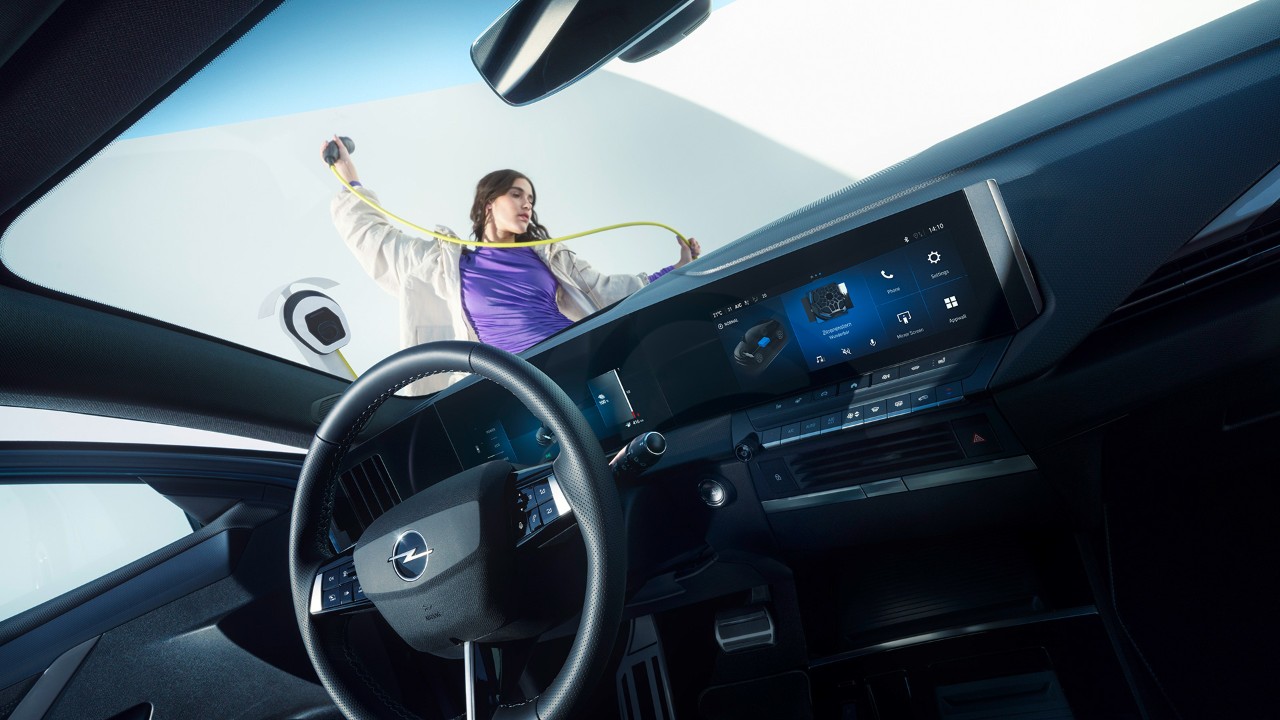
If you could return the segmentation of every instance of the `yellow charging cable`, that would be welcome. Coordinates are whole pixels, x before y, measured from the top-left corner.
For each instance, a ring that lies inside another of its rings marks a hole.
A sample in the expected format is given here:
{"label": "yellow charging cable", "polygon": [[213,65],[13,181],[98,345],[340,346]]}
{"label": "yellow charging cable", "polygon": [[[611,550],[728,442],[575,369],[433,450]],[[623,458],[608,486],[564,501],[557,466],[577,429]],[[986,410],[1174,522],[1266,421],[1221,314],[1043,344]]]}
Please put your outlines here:
{"label": "yellow charging cable", "polygon": [[353,379],[358,379],[358,375],[349,362],[341,352],[340,350],[335,350],[334,353],[341,361],[348,371]]}
{"label": "yellow charging cable", "polygon": [[334,165],[329,165],[330,169],[343,185],[364,203],[381,212],[389,218],[415,230],[444,241],[466,246],[480,246],[508,248],[537,246],[550,244],[617,229],[636,226],[652,226],[667,230],[675,235],[683,245],[688,246],[688,239],[670,226],[652,221],[638,221],[621,223],[593,229],[564,236],[539,240],[510,242],[470,241],[436,232],[422,227],[394,214],[359,192],[343,178]]}

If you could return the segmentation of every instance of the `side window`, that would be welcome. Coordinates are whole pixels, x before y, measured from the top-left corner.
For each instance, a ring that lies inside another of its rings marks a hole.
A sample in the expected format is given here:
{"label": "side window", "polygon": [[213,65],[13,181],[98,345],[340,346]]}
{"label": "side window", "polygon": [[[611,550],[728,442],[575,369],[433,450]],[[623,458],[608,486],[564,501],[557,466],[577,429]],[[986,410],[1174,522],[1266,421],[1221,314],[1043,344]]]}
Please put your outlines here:
{"label": "side window", "polygon": [[184,512],[145,484],[0,484],[0,575],[0,622],[107,574],[192,532],[192,528]]}

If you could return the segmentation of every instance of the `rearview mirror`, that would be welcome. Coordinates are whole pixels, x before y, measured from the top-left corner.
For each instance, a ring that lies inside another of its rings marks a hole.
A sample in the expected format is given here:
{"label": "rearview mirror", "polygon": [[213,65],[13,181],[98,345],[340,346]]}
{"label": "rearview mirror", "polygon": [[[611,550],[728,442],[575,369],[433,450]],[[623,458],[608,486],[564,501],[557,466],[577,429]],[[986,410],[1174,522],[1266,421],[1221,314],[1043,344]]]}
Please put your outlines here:
{"label": "rearview mirror", "polygon": [[527,105],[563,89],[626,51],[624,60],[639,61],[663,51],[693,31],[710,14],[710,0],[519,0],[472,43],[471,56],[477,69],[497,95],[513,106]]}

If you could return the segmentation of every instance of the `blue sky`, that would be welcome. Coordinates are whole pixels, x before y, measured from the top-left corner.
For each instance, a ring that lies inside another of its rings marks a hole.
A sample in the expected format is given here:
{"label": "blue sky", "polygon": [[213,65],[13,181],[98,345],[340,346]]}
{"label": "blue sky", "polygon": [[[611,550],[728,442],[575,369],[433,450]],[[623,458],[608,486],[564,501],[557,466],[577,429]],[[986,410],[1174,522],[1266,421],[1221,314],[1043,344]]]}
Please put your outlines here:
{"label": "blue sky", "polygon": [[[511,0],[382,0],[359,2],[332,0],[296,0],[286,3],[124,134],[127,139],[328,108],[427,91],[480,81],[469,56],[470,43],[511,4]],[[733,0],[715,0],[713,7],[722,7]]]}

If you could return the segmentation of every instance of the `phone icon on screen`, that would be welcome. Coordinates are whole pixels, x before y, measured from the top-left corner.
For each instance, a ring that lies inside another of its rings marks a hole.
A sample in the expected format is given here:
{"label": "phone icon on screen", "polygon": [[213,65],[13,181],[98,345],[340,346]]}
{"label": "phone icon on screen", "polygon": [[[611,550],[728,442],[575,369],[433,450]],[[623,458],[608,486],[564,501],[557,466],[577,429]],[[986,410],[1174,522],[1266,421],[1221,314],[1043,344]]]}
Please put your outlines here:
{"label": "phone icon on screen", "polygon": [[880,273],[884,279],[893,279],[894,275],[883,270]]}

